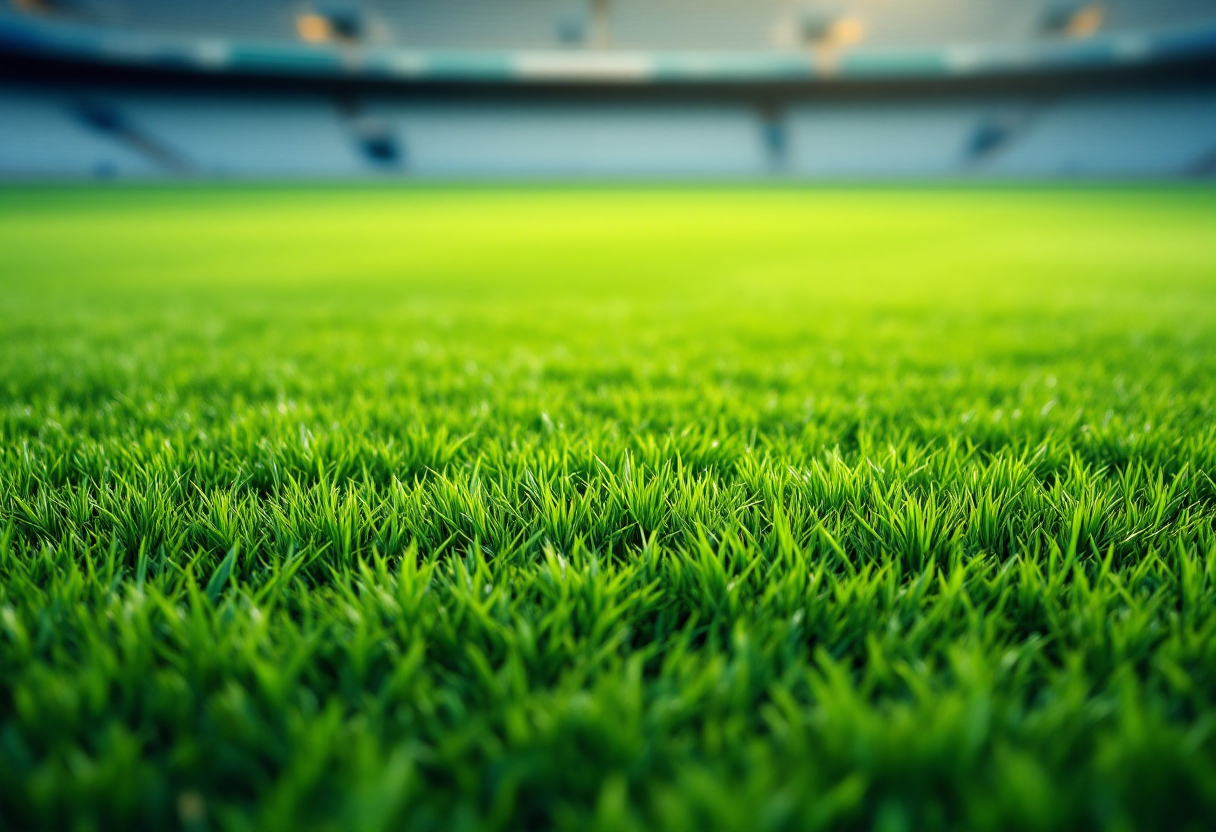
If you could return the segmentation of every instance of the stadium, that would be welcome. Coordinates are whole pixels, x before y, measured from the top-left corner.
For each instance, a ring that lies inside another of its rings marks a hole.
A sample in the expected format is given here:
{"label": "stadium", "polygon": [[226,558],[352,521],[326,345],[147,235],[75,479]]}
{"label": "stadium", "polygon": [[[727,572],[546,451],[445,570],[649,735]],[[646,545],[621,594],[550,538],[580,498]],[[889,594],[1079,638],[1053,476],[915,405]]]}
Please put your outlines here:
{"label": "stadium", "polygon": [[15,0],[0,6],[0,830],[537,830],[793,832],[804,830],[1208,830],[1216,804],[1216,1],[1187,0]]}
{"label": "stadium", "polygon": [[0,15],[0,40],[10,67],[0,110],[7,127],[0,150],[0,172],[7,176],[450,177],[1034,177],[1209,177],[1216,168],[1216,8],[1205,0],[1122,0],[1099,4],[996,0],[761,2],[670,0],[476,0],[355,3],[21,0]]}

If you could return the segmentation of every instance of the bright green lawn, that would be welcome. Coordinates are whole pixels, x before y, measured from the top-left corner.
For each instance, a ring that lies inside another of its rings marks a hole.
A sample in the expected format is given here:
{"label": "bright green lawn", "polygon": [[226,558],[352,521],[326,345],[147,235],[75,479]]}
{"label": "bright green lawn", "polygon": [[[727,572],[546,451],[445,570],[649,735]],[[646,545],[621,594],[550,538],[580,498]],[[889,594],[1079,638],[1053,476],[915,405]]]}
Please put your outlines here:
{"label": "bright green lawn", "polygon": [[1209,829],[1216,806],[1216,190],[1151,188],[902,190],[197,188],[0,190],[0,829],[444,830],[1165,829]]}

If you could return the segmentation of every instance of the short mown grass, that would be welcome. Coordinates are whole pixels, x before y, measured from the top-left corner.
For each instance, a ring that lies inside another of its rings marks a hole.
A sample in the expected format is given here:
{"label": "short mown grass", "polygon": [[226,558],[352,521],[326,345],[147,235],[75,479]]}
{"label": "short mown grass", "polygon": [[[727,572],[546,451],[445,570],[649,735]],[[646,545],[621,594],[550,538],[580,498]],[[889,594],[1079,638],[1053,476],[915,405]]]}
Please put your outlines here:
{"label": "short mown grass", "polygon": [[1206,829],[1216,814],[1216,194],[1202,188],[914,189],[12,188],[0,191],[0,829],[459,830]]}

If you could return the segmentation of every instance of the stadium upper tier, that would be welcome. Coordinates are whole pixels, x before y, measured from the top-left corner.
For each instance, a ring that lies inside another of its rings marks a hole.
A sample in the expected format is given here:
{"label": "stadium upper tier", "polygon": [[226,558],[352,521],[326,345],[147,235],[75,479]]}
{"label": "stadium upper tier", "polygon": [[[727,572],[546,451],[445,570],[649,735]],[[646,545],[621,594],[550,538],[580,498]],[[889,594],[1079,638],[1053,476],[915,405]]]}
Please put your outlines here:
{"label": "stadium upper tier", "polygon": [[765,0],[242,0],[13,0],[0,14],[0,49],[116,62],[164,64],[215,70],[488,80],[577,78],[633,80],[931,76],[1104,65],[1216,54],[1216,0]]}

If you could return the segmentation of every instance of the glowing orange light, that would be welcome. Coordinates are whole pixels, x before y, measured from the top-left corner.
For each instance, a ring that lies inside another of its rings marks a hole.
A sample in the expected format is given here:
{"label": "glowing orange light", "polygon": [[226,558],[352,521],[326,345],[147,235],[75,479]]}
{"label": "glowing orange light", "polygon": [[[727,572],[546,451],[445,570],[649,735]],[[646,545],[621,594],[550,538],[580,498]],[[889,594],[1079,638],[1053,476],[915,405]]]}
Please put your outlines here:
{"label": "glowing orange light", "polygon": [[48,13],[50,10],[46,0],[13,0],[13,5],[20,11],[33,14],[39,14]]}
{"label": "glowing orange light", "polygon": [[848,46],[856,44],[864,38],[866,29],[864,22],[857,18],[844,17],[834,21],[827,31],[825,40],[833,46]]}
{"label": "glowing orange light", "polygon": [[1092,4],[1076,11],[1069,20],[1065,28],[1065,32],[1068,36],[1076,38],[1083,38],[1091,36],[1101,27],[1104,20],[1104,11],[1100,5]]}
{"label": "glowing orange light", "polygon": [[301,39],[310,43],[320,43],[330,40],[332,36],[332,28],[328,19],[323,16],[315,14],[303,14],[297,20],[297,31]]}

